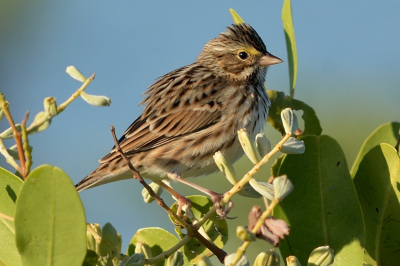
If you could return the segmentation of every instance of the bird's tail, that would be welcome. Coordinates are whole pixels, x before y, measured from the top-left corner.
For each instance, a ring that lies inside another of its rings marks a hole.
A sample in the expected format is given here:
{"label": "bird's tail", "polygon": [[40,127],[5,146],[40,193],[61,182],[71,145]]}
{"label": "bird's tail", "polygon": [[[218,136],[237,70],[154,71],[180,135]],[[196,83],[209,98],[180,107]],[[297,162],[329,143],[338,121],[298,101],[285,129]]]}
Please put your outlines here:
{"label": "bird's tail", "polygon": [[132,177],[132,173],[130,172],[128,167],[124,167],[116,168],[110,170],[109,164],[103,163],[97,168],[78,183],[75,186],[78,192],[82,191],[86,189],[90,188],[104,184],[121,180],[128,179]]}

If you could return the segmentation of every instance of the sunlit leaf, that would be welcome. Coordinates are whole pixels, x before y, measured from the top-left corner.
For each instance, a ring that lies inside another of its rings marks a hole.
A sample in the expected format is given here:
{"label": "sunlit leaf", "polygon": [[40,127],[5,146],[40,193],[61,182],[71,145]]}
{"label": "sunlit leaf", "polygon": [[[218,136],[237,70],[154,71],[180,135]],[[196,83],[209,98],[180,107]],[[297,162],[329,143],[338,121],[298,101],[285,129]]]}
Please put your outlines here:
{"label": "sunlit leaf", "polygon": [[361,209],[353,183],[349,173],[345,156],[339,144],[329,136],[323,135],[321,136],[306,136],[302,138],[306,147],[305,153],[300,155],[285,155],[277,172],[278,175],[286,174],[293,184],[293,191],[274,209],[274,217],[286,220],[291,228],[289,236],[280,242],[280,249],[284,258],[294,253],[301,263],[305,265],[311,252],[318,246],[329,245],[335,252],[335,265],[362,265],[363,254],[362,250],[364,239],[364,228]]}
{"label": "sunlit leaf", "polygon": [[[23,183],[22,180],[13,174],[2,168],[0,168],[0,213],[1,213],[13,218],[15,215],[15,204],[20,190]],[[20,256],[16,247],[15,236],[15,231],[14,222],[4,219],[0,219],[0,260],[6,265],[10,266],[14,266],[21,265],[21,260]]]}
{"label": "sunlit leaf", "polygon": [[[169,249],[176,245],[179,241],[176,237],[164,229],[155,227],[151,227],[149,228],[143,228],[138,230],[130,241],[129,246],[126,252],[129,257],[135,254],[136,243],[141,242],[147,244],[150,248],[154,257]],[[164,261],[161,261],[154,265],[160,266],[164,266]]]}
{"label": "sunlit leaf", "polygon": [[33,170],[25,181],[18,196],[16,204],[15,225],[17,247],[21,257],[23,265],[82,265],[86,254],[86,224],[83,206],[75,187],[71,180],[61,169],[47,165],[43,165]]}
{"label": "sunlit leaf", "polygon": [[374,147],[383,143],[387,143],[395,147],[398,138],[400,127],[400,122],[391,122],[382,125],[379,127],[366,139],[361,148],[354,163],[350,172],[353,179],[358,169],[359,164],[363,159],[364,155],[368,152]]}
{"label": "sunlit leaf", "polygon": [[290,83],[290,97],[293,98],[297,77],[297,54],[295,37],[292,17],[291,6],[291,0],[284,0],[282,11],[282,18],[285,35],[287,51],[288,55],[288,59]]}

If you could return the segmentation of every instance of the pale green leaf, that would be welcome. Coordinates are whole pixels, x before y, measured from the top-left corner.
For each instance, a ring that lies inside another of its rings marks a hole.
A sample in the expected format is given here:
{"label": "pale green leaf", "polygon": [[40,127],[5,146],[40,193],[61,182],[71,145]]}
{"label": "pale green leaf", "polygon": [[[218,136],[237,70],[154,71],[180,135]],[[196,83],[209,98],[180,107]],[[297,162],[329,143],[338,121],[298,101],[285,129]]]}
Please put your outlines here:
{"label": "pale green leaf", "polygon": [[283,26],[285,34],[286,43],[288,56],[289,73],[290,81],[290,94],[291,98],[293,98],[297,77],[297,54],[295,37],[292,17],[291,6],[291,0],[284,0],[282,11],[282,16]]}
{"label": "pale green leaf", "polygon": [[33,170],[25,181],[17,198],[15,219],[16,241],[18,250],[21,256],[23,265],[35,266],[50,265],[54,266],[75,265],[82,265],[86,254],[86,224],[83,206],[79,196],[72,181],[61,169],[47,165],[43,165]]}
{"label": "pale green leaf", "polygon": [[362,265],[363,254],[362,249],[364,241],[364,228],[361,209],[353,183],[349,173],[345,156],[339,144],[329,136],[323,135],[321,136],[306,136],[302,138],[306,147],[305,153],[300,155],[285,155],[275,171],[280,175],[286,174],[293,184],[293,191],[274,209],[274,217],[286,220],[291,228],[290,235],[284,240],[280,242],[280,250],[284,257],[294,254],[304,266],[307,261],[310,253],[318,246],[329,245],[335,252],[335,260],[334,265]]}

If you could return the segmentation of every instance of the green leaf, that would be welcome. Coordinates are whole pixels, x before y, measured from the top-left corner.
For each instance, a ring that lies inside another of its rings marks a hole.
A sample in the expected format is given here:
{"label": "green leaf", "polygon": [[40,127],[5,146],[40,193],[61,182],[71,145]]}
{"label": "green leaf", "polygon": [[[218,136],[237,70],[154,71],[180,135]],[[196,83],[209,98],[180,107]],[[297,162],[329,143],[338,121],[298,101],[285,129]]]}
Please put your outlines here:
{"label": "green leaf", "polygon": [[88,249],[87,248],[87,252],[83,263],[82,266],[96,266],[96,265],[98,261],[98,256],[95,251]]}
{"label": "green leaf", "polygon": [[281,202],[274,210],[274,216],[286,220],[291,228],[290,235],[281,242],[280,247],[283,257],[294,254],[304,266],[306,263],[309,255],[316,247],[328,245],[335,251],[335,265],[362,265],[363,254],[362,249],[364,238],[364,229],[361,210],[353,183],[349,173],[345,156],[339,144],[331,137],[324,135],[320,136],[307,136],[303,138],[306,148],[305,154],[299,155],[285,155],[279,168],[278,175],[286,174],[294,186],[293,192]]}
{"label": "green leaf", "polygon": [[365,155],[359,165],[358,170],[354,178],[354,182],[359,198],[360,203],[363,211],[365,223],[365,248],[370,257],[376,261],[377,265],[396,265],[399,263],[400,237],[400,160],[396,150],[388,144],[384,143],[374,147]]}
{"label": "green leaf", "polygon": [[84,210],[78,194],[71,180],[61,169],[47,165],[43,165],[33,170],[25,181],[18,196],[16,204],[15,224],[17,248],[21,255],[22,265],[82,265],[86,254],[86,226]]}
{"label": "green leaf", "polygon": [[267,122],[276,129],[284,136],[285,132],[282,122],[281,117],[281,113],[284,109],[289,107],[295,110],[303,110],[303,117],[305,127],[303,131],[303,136],[308,135],[320,135],[322,131],[319,120],[313,108],[301,101],[291,98],[287,96],[282,92],[271,90],[267,90],[267,94],[271,101],[271,105],[269,111]]}
{"label": "green leaf", "polygon": [[282,11],[282,18],[285,35],[287,51],[288,55],[288,59],[290,83],[290,97],[293,98],[297,77],[297,68],[298,70],[297,61],[297,52],[295,38],[291,8],[291,0],[284,0]]}
{"label": "green leaf", "polygon": [[[20,190],[23,183],[21,179],[16,176],[8,171],[0,167],[0,213],[4,214],[11,217],[15,217],[15,203]],[[6,265],[10,266],[17,265],[21,265],[21,261],[20,256],[16,247],[14,222],[8,220],[0,217],[0,234],[1,238],[0,251],[0,260]]]}
{"label": "green leaf", "polygon": [[[155,227],[148,228],[143,228],[138,230],[133,237],[130,242],[127,251],[127,256],[132,256],[135,252],[136,243],[143,242],[149,246],[153,255],[156,256],[169,249],[176,245],[179,241],[176,237],[164,229]],[[154,265],[160,266],[164,266],[164,261],[161,261]]]}
{"label": "green leaf", "polygon": [[[203,226],[204,230],[212,241],[217,247],[222,248],[226,243],[229,237],[228,232],[228,227],[227,223],[225,219],[220,219],[215,213]],[[199,220],[205,214],[213,207],[213,203],[208,197],[202,196],[197,195],[195,196],[188,196],[187,198],[191,201],[192,207],[192,211],[196,219]],[[201,255],[210,256],[214,254],[209,250],[196,239],[192,238],[184,247],[184,255],[188,258],[190,263],[193,264],[195,263],[195,256]],[[176,228],[176,231],[181,239],[186,235],[180,228]],[[171,208],[175,213],[177,209],[176,203],[171,206]],[[173,221],[172,217],[169,218]]]}
{"label": "green leaf", "polygon": [[116,230],[110,223],[106,223],[103,227],[101,231],[101,239],[102,237],[99,247],[99,252],[101,256],[108,256],[109,260],[110,259],[114,258],[120,250],[121,244],[119,235]]}
{"label": "green leaf", "polygon": [[229,10],[233,19],[235,24],[239,24],[244,23],[244,21],[239,15],[236,11],[231,8]]}
{"label": "green leaf", "polygon": [[350,172],[353,179],[358,169],[360,163],[363,159],[366,153],[367,153],[374,147],[382,143],[387,143],[395,147],[398,138],[400,127],[400,122],[389,122],[391,123],[384,124],[379,127],[373,132],[371,134],[365,141],[360,150]]}

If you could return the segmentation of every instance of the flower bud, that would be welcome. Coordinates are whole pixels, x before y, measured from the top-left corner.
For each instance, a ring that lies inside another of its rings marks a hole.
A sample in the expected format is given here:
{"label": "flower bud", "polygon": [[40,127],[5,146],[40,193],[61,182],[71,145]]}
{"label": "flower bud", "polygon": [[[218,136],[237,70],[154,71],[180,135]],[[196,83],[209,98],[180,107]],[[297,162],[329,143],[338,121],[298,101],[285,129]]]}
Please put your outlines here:
{"label": "flower bud", "polygon": [[135,253],[124,262],[123,266],[140,266],[144,265],[143,261],[146,259],[142,253]]}
{"label": "flower bud", "polygon": [[280,257],[278,253],[273,249],[269,249],[260,253],[256,258],[255,262],[254,262],[253,266],[279,266],[280,264]]}
{"label": "flower bud", "polygon": [[255,164],[259,162],[260,161],[260,157],[253,143],[250,138],[250,136],[246,130],[247,129],[240,129],[238,132],[238,137],[241,145],[245,153],[250,160]]}
{"label": "flower bud", "polygon": [[263,157],[268,154],[272,150],[271,143],[265,135],[264,133],[260,133],[256,135],[256,147],[261,157]]}
{"label": "flower bud", "polygon": [[[0,134],[0,138],[2,139],[6,139],[13,138],[13,130],[11,127],[7,129]],[[19,124],[17,124],[15,125],[18,131],[21,131],[21,125]]]}
{"label": "flower bud", "polygon": [[265,182],[259,181],[257,179],[253,178],[251,178],[249,182],[250,185],[260,194],[268,199],[272,200],[275,198],[274,193],[274,189],[273,185]]}
{"label": "flower bud", "polygon": [[99,252],[101,256],[107,256],[107,254],[109,259],[110,259],[114,258],[117,254],[118,247],[119,243],[119,238],[116,229],[109,223],[107,223],[103,226],[101,234],[102,239],[101,240],[99,250],[100,248],[100,252]]}
{"label": "flower bud", "polygon": [[301,266],[300,262],[298,261],[297,257],[293,256],[290,256],[286,258],[287,266]]}
{"label": "flower bud", "polygon": [[146,259],[152,258],[153,257],[152,252],[149,246],[143,242],[139,242],[135,243],[135,253],[142,253]]}
{"label": "flower bud", "polygon": [[[96,252],[96,254],[99,254],[100,250],[100,245],[96,239],[90,231],[87,231],[87,248],[92,250]],[[97,233],[100,238],[101,235],[101,229],[99,224],[95,223],[90,223],[89,226]],[[92,236],[95,241],[93,245],[93,243],[91,239],[89,239],[89,234]],[[90,244],[89,242],[90,240]]]}
{"label": "flower bud", "polygon": [[198,255],[195,259],[196,265],[199,266],[213,266],[213,265],[208,257],[204,255]]}
{"label": "flower bud", "polygon": [[[237,262],[235,265],[236,266],[250,266],[249,260],[248,260],[246,256],[242,255],[242,256]],[[236,253],[232,253],[232,254],[227,255],[224,260],[224,265],[231,265],[233,261],[236,256]]]}
{"label": "flower bud", "polygon": [[56,116],[58,114],[57,109],[56,99],[53,97],[46,97],[44,100],[44,108],[45,112],[49,113],[52,117]]}
{"label": "flower bud", "polygon": [[43,112],[39,112],[35,117],[34,120],[31,125],[27,128],[27,133],[30,134],[34,134],[42,131],[46,129],[50,126],[52,117],[49,113],[42,111]]}
{"label": "flower bud", "polygon": [[242,196],[253,198],[259,198],[263,196],[255,190],[249,183],[246,183],[242,188],[242,189],[238,191],[238,194]]}
{"label": "flower bud", "polygon": [[228,157],[219,151],[217,151],[213,156],[214,160],[216,164],[220,170],[225,176],[232,185],[234,185],[238,182],[237,180],[235,171],[231,162]]}
{"label": "flower bud", "polygon": [[184,262],[183,256],[182,252],[178,250],[171,256],[167,259],[166,265],[169,266],[182,266]]}
{"label": "flower bud", "polygon": [[82,98],[84,100],[88,103],[94,106],[109,106],[111,102],[110,98],[109,98],[105,96],[94,95],[88,94],[83,91],[79,94]]}
{"label": "flower bud", "polygon": [[73,66],[68,66],[66,69],[66,73],[67,73],[73,78],[79,81],[84,82],[88,79],[78,70]]}
{"label": "flower bud", "polygon": [[333,264],[334,260],[334,250],[332,249],[328,246],[322,246],[317,248],[312,251],[308,260],[308,265],[323,266],[328,266]]}
{"label": "flower bud", "polygon": [[281,117],[286,134],[288,134],[293,135],[299,127],[298,124],[297,117],[291,108],[285,108],[281,113]]}
{"label": "flower bud", "polygon": [[[145,203],[150,203],[154,201],[154,199],[147,190],[146,188],[143,188],[142,193],[143,198]],[[160,196],[162,194],[163,190],[163,188],[159,185],[158,184],[153,182],[149,185],[158,196]]]}
{"label": "flower bud", "polygon": [[256,240],[256,236],[251,232],[250,231],[247,227],[242,226],[238,226],[236,230],[236,234],[238,238],[244,241],[254,241]]}
{"label": "flower bud", "polygon": [[274,178],[273,183],[274,190],[275,196],[279,201],[281,201],[292,191],[293,187],[293,186],[292,182],[288,179],[286,175],[284,175]]}
{"label": "flower bud", "polygon": [[294,137],[290,137],[283,145],[281,149],[282,154],[283,153],[290,154],[303,154],[305,151],[305,145],[303,141],[299,140]]}

